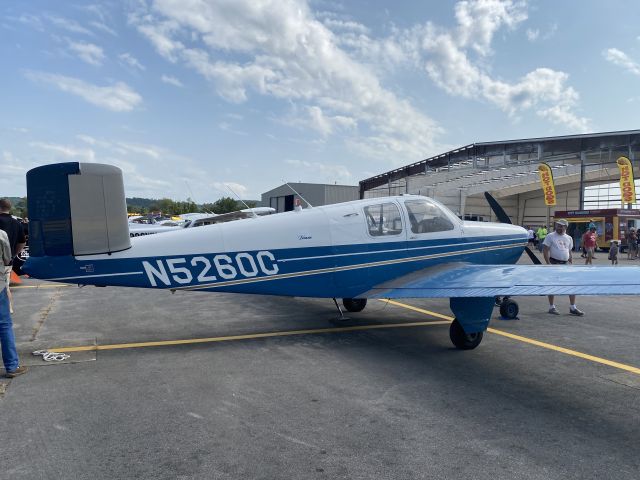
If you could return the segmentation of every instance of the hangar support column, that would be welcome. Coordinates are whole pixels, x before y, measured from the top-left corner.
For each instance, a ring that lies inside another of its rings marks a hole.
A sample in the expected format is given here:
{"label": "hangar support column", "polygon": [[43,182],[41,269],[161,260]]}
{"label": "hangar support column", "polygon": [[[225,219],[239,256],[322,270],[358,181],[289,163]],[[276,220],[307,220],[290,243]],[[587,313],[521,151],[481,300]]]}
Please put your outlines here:
{"label": "hangar support column", "polygon": [[585,169],[586,153],[583,151],[580,152],[581,166],[580,173],[579,196],[579,210],[584,210],[584,183]]}

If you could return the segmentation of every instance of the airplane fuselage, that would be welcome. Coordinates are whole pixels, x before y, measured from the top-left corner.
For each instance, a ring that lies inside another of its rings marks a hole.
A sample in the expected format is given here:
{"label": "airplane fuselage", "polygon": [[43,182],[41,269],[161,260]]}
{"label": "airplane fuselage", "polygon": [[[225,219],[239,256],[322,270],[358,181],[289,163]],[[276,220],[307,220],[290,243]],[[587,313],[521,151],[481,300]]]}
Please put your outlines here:
{"label": "airplane fuselage", "polygon": [[186,229],[131,239],[131,248],[110,254],[31,257],[23,269],[33,277],[62,282],[82,284],[266,294],[292,296],[356,298],[373,286],[424,268],[447,262],[466,262],[476,264],[514,264],[527,244],[527,233],[522,227],[485,222],[462,222],[446,208],[428,198],[408,195],[355,201],[192,229]]}

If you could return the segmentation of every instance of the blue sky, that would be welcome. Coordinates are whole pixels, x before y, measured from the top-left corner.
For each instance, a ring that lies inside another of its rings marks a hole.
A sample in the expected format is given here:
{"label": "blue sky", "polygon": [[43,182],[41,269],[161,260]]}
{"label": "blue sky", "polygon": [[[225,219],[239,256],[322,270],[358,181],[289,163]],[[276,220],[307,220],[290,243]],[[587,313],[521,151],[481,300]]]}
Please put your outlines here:
{"label": "blue sky", "polygon": [[639,128],[640,87],[640,2],[473,0],[455,2],[296,0],[158,0],[92,3],[35,1],[0,3],[0,101],[0,196],[23,196],[26,192],[24,176],[28,169],[51,162],[84,161],[114,164],[123,168],[127,195],[207,202],[229,195],[225,183],[244,198],[254,198],[285,181],[356,184],[359,180],[473,142],[632,129]]}

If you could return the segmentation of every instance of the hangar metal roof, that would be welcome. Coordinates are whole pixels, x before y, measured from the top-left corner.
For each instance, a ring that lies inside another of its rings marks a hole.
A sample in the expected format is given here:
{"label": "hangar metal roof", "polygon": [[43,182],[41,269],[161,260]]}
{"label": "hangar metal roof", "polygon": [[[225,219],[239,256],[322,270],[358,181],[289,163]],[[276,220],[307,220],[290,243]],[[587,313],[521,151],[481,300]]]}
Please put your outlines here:
{"label": "hangar metal roof", "polygon": [[640,146],[640,130],[623,131],[606,132],[560,136],[473,143],[375,176],[360,181],[360,197],[364,197],[364,192],[408,176],[423,174],[443,168],[450,168],[457,165],[469,164],[481,158],[519,154],[534,154],[537,162],[547,157],[554,157],[559,155],[607,149],[624,145],[629,147],[629,155],[633,157],[634,146]]}

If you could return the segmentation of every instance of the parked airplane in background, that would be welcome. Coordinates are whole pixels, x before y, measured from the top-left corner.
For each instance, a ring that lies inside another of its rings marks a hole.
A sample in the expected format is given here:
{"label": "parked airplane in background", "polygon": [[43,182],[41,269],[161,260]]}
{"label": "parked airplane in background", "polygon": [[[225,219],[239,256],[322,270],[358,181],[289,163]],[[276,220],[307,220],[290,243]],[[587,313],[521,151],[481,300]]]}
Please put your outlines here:
{"label": "parked airplane in background", "polygon": [[[448,298],[455,318],[450,327],[450,339],[460,349],[474,349],[481,341],[492,314],[496,296],[564,294],[640,294],[640,268],[528,265],[515,265],[528,244],[527,232],[521,227],[503,223],[461,221],[443,205],[426,197],[410,195],[367,199],[295,211],[143,237],[129,238],[122,173],[117,167],[102,164],[62,163],[34,168],[27,173],[28,205],[31,218],[30,257],[23,269],[32,277],[53,281],[103,286],[116,286],[330,298],[341,298],[348,311],[361,311],[369,298]],[[509,221],[499,205],[496,214]]]}
{"label": "parked airplane in background", "polygon": [[[193,213],[180,215],[181,221],[156,222],[150,217],[143,217],[129,218],[128,224],[130,237],[135,237],[167,232],[172,231],[232,221],[275,213],[275,209],[270,207],[254,207],[222,214],[208,213]],[[136,221],[141,218],[149,221],[142,222]]]}

